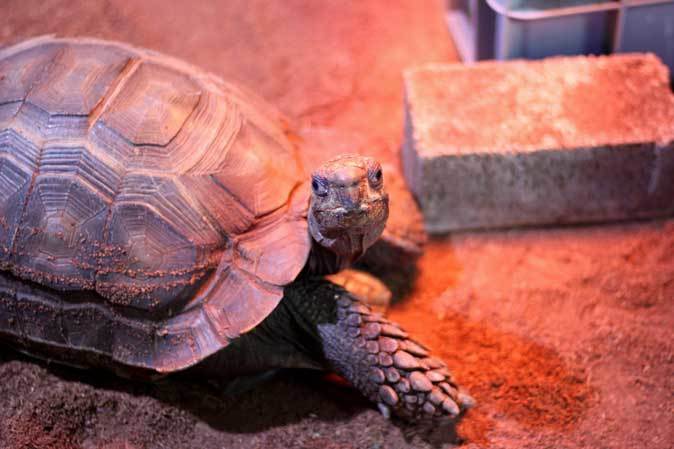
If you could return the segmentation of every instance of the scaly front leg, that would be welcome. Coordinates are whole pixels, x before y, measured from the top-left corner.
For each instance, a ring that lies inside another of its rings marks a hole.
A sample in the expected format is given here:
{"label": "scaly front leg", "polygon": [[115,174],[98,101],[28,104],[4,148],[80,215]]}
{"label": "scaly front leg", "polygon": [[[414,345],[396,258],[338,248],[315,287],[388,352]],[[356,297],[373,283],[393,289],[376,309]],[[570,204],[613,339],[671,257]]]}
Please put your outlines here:
{"label": "scaly front leg", "polygon": [[346,378],[367,397],[378,405],[383,414],[388,417],[392,413],[410,421],[421,421],[445,417],[456,418],[473,403],[472,398],[459,390],[445,364],[429,354],[428,350],[410,338],[404,330],[377,314],[351,294],[326,280],[312,280],[298,283],[286,292],[286,300],[297,320],[319,340],[322,354],[328,366]]}

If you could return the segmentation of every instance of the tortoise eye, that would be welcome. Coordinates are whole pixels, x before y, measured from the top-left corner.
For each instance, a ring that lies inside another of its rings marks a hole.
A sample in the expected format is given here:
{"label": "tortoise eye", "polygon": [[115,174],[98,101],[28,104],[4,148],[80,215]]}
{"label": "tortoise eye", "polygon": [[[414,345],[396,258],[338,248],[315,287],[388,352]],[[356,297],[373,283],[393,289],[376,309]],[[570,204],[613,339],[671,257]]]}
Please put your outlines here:
{"label": "tortoise eye", "polygon": [[377,167],[376,169],[370,172],[370,177],[369,175],[370,182],[372,186],[377,187],[381,185],[383,180],[383,175],[381,167]]}
{"label": "tortoise eye", "polygon": [[321,196],[326,196],[327,194],[327,189],[324,184],[317,179],[313,177],[311,184],[312,190],[316,195]]}

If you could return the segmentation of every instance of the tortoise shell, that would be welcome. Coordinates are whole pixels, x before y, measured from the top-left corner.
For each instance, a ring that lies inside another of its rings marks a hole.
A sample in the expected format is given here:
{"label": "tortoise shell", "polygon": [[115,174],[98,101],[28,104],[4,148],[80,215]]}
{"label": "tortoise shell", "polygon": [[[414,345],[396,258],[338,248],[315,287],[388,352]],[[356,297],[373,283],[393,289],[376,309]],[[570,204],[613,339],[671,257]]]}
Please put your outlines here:
{"label": "tortoise shell", "polygon": [[[0,50],[0,275],[0,333],[52,346],[103,354],[124,365],[165,372],[190,367],[259,323],[273,310],[283,296],[283,286],[294,280],[305,264],[311,247],[306,221],[308,198],[300,186],[306,180],[296,146],[280,113],[255,96],[179,60],[123,44],[98,40],[40,37]],[[17,285],[33,284],[36,294],[17,295]]]}

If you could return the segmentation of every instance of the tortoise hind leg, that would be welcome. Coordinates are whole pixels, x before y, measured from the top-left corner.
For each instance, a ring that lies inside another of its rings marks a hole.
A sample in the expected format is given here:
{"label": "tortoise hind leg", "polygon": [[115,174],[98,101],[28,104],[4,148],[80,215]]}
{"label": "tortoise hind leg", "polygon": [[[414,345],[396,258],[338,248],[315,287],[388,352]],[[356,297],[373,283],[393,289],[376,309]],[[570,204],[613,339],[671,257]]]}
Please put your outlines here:
{"label": "tortoise hind leg", "polygon": [[466,409],[472,405],[472,399],[459,390],[446,366],[442,361],[430,356],[428,350],[410,338],[401,328],[385,319],[348,292],[326,280],[309,280],[295,283],[286,288],[286,294],[283,302],[303,328],[314,336],[320,347],[320,351],[326,365],[346,378],[368,398],[376,403],[384,415],[394,414],[412,421],[424,421],[444,417],[456,418]]}

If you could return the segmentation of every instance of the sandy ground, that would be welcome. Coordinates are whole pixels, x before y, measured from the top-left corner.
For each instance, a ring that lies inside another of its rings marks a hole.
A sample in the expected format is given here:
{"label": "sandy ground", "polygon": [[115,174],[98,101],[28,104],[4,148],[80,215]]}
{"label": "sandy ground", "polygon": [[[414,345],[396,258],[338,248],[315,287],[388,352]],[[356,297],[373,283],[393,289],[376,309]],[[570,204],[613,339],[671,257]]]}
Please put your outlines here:
{"label": "sandy ground", "polygon": [[[672,338],[674,322],[674,220],[599,226],[457,234],[429,242],[410,291],[389,313],[442,356],[479,402],[457,428],[466,448],[670,448],[674,446],[674,376]],[[122,40],[174,54],[255,89],[286,112],[302,128],[317,126],[370,136],[375,154],[396,165],[402,130],[401,68],[424,62],[457,59],[443,22],[441,2],[410,0],[365,1],[255,0],[199,2],[147,0],[141,1],[4,0],[0,22],[0,42],[6,43],[37,34],[91,35]],[[36,363],[4,349],[0,353],[0,448],[277,448],[392,448],[452,446],[444,428],[422,438],[406,427],[387,421],[350,388],[331,383],[315,373],[289,372],[236,397],[223,394],[219,385],[180,377],[153,384],[134,383],[99,372],[87,372]]]}

